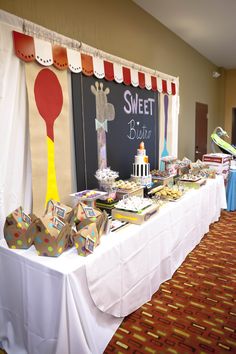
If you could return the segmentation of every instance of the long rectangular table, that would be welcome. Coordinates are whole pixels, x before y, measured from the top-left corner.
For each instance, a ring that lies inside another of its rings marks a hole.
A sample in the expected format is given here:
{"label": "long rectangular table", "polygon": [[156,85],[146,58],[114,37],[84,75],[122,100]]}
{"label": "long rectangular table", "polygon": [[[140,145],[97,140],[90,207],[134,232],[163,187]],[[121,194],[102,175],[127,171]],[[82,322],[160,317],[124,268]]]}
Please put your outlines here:
{"label": "long rectangular table", "polygon": [[78,256],[74,247],[57,258],[41,257],[37,255],[34,246],[27,250],[10,250],[4,240],[0,240],[0,341],[9,354],[53,354],[102,353],[124,317],[148,301],[163,281],[170,279],[187,255],[200,241],[204,234],[208,232],[210,224],[218,220],[222,208],[226,208],[226,202],[223,178],[219,176],[214,180],[208,180],[206,185],[197,190],[191,190],[179,201],[167,204],[153,217],[142,225],[128,225],[118,232],[103,236],[100,245],[93,254],[85,258]]}

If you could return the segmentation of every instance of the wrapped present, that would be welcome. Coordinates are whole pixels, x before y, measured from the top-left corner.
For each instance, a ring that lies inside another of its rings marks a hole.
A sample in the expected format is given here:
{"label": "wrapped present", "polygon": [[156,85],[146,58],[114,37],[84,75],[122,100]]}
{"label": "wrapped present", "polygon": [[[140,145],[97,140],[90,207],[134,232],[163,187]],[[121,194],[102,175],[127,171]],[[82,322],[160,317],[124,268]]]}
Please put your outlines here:
{"label": "wrapped present", "polygon": [[30,247],[34,242],[35,228],[35,223],[34,223],[37,218],[33,213],[29,215],[24,212],[21,206],[15,210],[10,214],[6,218],[4,229],[4,236],[9,247],[13,249],[26,249]]}
{"label": "wrapped present", "polygon": [[74,235],[73,237],[75,246],[79,255],[82,256],[86,256],[91,253],[93,253],[94,250],[98,243],[98,233],[96,223],[88,220],[84,220],[78,225],[77,226],[78,230],[77,231]]}
{"label": "wrapped present", "polygon": [[53,216],[57,217],[63,221],[65,223],[70,223],[72,220],[73,213],[72,208],[57,201],[55,201],[51,199],[51,200],[48,201],[47,206],[45,211],[44,216]]}
{"label": "wrapped present", "polygon": [[62,254],[64,250],[65,250],[70,246],[72,246],[71,235],[71,226],[68,222],[64,223],[62,220],[55,216],[47,215],[41,218],[35,219],[36,231],[34,241],[35,248],[40,256],[47,256],[56,257]]}

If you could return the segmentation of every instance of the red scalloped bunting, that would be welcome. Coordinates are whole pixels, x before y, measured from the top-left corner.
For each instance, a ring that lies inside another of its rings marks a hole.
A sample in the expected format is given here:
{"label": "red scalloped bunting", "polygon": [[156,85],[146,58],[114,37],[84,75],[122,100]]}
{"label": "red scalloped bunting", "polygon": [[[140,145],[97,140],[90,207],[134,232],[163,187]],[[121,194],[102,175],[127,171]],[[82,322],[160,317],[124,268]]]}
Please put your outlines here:
{"label": "red scalloped bunting", "polygon": [[105,78],[109,81],[110,81],[114,80],[114,67],[112,62],[109,62],[104,60],[104,64]]}
{"label": "red scalloped bunting", "polygon": [[82,70],[83,73],[87,76],[92,76],[94,73],[93,64],[93,60],[92,56],[85,54],[81,54]]}
{"label": "red scalloped bunting", "polygon": [[176,87],[175,83],[171,82],[172,95],[175,95],[176,93]]}
{"label": "red scalloped bunting", "polygon": [[130,85],[131,83],[131,72],[129,68],[123,67],[122,66],[123,76],[123,81],[125,85]]}
{"label": "red scalloped bunting", "polygon": [[[16,31],[13,31],[13,38],[15,51],[15,55],[25,62],[30,62],[36,60],[35,47],[34,42],[34,38],[32,37]],[[54,45],[52,48],[53,59],[53,63],[56,68],[60,70],[64,70],[68,68],[68,64],[67,49],[58,45]],[[173,82],[171,82],[171,92],[167,92],[167,81],[159,79],[155,76],[151,76],[151,88],[154,92],[158,90],[157,86],[159,82],[163,86],[158,89],[164,93],[175,95],[176,93],[176,84]],[[81,52],[81,56],[82,72],[87,76],[91,76],[94,74],[93,59],[93,55],[83,54]],[[104,70],[105,78],[109,81],[115,80],[114,64],[115,63],[104,60]],[[131,76],[131,72],[130,68],[122,66],[123,80],[116,80],[118,82],[122,82],[126,85],[132,85]],[[142,72],[138,72],[139,87],[143,89],[145,88],[145,74]]]}
{"label": "red scalloped bunting", "polygon": [[162,87],[163,93],[167,93],[167,81],[166,80],[162,80]]}
{"label": "red scalloped bunting", "polygon": [[52,47],[53,61],[54,66],[60,70],[64,70],[68,68],[67,50],[65,47],[62,47],[58,45],[55,45]]}
{"label": "red scalloped bunting", "polygon": [[145,88],[145,74],[141,72],[138,72],[139,86],[141,88]]}
{"label": "red scalloped bunting", "polygon": [[13,32],[13,36],[15,52],[16,56],[26,62],[30,62],[35,60],[35,52],[34,41],[33,37],[14,31]]}
{"label": "red scalloped bunting", "polygon": [[151,76],[151,81],[152,89],[153,91],[157,91],[157,78],[153,76]]}

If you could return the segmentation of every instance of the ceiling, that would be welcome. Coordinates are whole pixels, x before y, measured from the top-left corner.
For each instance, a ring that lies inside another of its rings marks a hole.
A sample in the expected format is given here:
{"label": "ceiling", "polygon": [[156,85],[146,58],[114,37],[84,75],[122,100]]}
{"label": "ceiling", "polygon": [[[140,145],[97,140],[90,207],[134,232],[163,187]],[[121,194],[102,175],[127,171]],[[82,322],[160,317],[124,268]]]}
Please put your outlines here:
{"label": "ceiling", "polygon": [[236,0],[132,0],[138,5],[172,31],[214,64],[219,67],[230,69],[236,69]]}

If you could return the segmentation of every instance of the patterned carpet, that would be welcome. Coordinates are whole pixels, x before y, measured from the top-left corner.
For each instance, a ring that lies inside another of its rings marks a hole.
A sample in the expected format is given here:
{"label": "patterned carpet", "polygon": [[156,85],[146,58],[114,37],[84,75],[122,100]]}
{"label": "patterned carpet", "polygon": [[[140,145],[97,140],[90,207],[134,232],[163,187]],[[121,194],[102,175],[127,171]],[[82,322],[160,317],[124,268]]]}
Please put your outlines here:
{"label": "patterned carpet", "polygon": [[210,232],[203,238],[201,242],[189,255],[181,266],[175,273],[172,279],[162,284],[159,290],[153,295],[152,300],[130,315],[126,317],[107,347],[104,353],[131,353],[135,354],[148,353],[171,353],[175,354],[200,353],[236,353],[236,212],[223,212],[219,222],[211,225]]}

